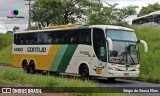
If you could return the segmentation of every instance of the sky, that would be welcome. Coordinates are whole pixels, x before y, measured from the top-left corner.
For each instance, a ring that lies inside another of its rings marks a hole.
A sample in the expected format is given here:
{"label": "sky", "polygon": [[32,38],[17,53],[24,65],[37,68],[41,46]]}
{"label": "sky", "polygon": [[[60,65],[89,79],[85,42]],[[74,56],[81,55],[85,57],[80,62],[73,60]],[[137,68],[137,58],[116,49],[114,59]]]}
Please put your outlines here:
{"label": "sky", "polygon": [[[28,6],[24,4],[29,2],[22,0],[0,0],[0,31],[8,30],[12,30],[14,26],[17,26],[21,28],[19,29],[23,29],[22,30],[27,28],[28,20]],[[152,4],[156,2],[159,2],[160,4],[160,0],[102,0],[100,1],[104,3],[107,2],[111,4],[117,3],[119,4],[118,7],[121,8],[122,8],[129,5],[135,5],[139,7],[137,10],[138,13],[141,10],[142,6],[147,6],[148,4]],[[7,18],[7,16],[11,16],[10,11],[13,10],[15,9],[13,8],[18,8],[22,12],[21,16],[26,17],[22,19],[11,19]],[[130,16],[130,17],[126,19],[130,24],[132,20],[136,18],[136,16]]]}

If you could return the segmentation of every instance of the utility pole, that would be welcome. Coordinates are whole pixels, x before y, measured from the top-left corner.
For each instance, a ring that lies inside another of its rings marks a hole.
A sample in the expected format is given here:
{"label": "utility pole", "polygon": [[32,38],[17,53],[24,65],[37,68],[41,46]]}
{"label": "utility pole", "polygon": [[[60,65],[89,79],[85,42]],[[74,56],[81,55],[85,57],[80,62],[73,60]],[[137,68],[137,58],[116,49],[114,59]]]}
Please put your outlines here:
{"label": "utility pole", "polygon": [[23,1],[28,1],[30,3],[26,3],[24,4],[29,6],[29,11],[28,9],[29,13],[27,14],[29,14],[28,25],[28,30],[32,29],[31,28],[31,4],[32,6],[31,1],[36,1],[34,0],[25,0]]}

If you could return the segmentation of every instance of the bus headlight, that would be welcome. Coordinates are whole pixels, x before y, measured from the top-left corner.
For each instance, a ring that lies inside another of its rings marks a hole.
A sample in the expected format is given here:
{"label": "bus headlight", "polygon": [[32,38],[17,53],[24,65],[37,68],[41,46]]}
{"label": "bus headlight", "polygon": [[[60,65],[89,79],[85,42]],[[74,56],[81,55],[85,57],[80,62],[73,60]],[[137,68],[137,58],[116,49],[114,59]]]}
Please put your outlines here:
{"label": "bus headlight", "polygon": [[139,68],[138,68],[136,69],[135,70],[135,71],[139,71]]}

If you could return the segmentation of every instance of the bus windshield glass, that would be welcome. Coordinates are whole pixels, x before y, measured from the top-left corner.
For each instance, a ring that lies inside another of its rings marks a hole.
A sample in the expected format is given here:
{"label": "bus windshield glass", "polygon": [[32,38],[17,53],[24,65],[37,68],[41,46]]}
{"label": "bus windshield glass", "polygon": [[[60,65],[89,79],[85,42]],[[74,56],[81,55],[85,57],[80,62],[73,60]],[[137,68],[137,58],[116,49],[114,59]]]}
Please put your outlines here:
{"label": "bus windshield glass", "polygon": [[109,62],[111,63],[126,64],[134,64],[139,63],[139,52],[138,47],[136,43],[137,41],[136,34],[134,32],[130,31],[113,30],[112,30],[106,30],[106,33],[107,37],[111,38],[113,43],[113,50],[108,52],[110,53],[108,54],[109,58]]}
{"label": "bus windshield glass", "polygon": [[117,40],[130,41],[137,41],[136,35],[135,32],[130,31],[116,30],[106,30],[107,34],[106,33],[107,37],[108,37],[112,39],[113,40]]}

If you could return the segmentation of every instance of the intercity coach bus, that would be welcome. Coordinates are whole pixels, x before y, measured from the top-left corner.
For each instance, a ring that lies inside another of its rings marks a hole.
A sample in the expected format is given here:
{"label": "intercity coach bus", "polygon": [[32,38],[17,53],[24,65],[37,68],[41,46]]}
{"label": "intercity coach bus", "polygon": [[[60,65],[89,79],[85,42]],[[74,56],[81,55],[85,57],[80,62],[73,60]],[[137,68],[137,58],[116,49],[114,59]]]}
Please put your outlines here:
{"label": "intercity coach bus", "polygon": [[134,30],[127,28],[118,26],[106,25],[88,25],[84,26],[80,25],[61,25],[57,26],[53,26],[49,28],[42,30],[33,31],[19,32],[14,33],[14,41],[12,51],[13,66],[18,67],[22,67],[26,72],[31,73],[35,73],[39,71],[45,71],[49,72],[58,73],[77,75],[81,76],[82,79],[85,79],[89,77],[106,77],[110,80],[119,77],[138,77],[140,70],[140,57],[138,45],[141,42],[144,46],[144,51],[147,52],[148,50],[147,43],[142,40],[137,40],[136,34],[135,34]]}

